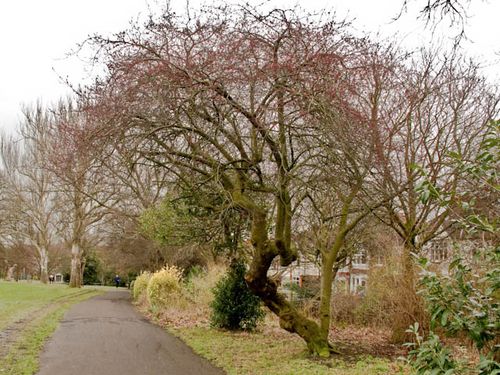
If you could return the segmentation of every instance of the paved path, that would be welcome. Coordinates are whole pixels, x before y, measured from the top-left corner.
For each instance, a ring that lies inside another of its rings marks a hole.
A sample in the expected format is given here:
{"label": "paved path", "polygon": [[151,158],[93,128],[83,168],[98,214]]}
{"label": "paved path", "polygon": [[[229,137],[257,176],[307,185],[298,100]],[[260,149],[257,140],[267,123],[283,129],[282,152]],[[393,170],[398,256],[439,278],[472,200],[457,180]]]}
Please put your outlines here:
{"label": "paved path", "polygon": [[222,375],[225,373],[198,356],[186,345],[160,328],[148,322],[136,312],[130,302],[130,295],[128,291],[118,290],[88,300],[72,307],[66,314],[60,326],[46,345],[41,356],[40,371],[38,375],[189,375]]}

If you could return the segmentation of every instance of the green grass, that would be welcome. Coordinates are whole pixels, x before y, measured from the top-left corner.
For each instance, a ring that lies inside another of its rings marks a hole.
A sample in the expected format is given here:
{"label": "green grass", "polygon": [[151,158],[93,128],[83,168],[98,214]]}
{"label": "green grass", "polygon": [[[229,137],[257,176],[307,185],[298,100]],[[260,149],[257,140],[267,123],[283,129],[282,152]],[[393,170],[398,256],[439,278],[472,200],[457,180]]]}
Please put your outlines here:
{"label": "green grass", "polygon": [[19,282],[20,283],[0,281],[0,331],[13,322],[22,319],[31,313],[61,298],[73,295],[80,294],[82,290],[76,289],[71,289],[64,285],[57,284],[47,285],[35,282],[31,283]]}
{"label": "green grass", "polygon": [[225,370],[229,375],[293,375],[297,374],[306,375],[320,375],[325,374],[332,375],[407,374],[409,370],[401,363],[385,359],[366,356],[348,360],[336,357],[326,360],[322,360],[311,358],[304,349],[305,345],[301,340],[292,336],[276,336],[271,334],[253,333],[233,333],[198,327],[194,328],[171,329],[171,331],[192,347],[194,351]]}
{"label": "green grass", "polygon": [[38,369],[38,362],[39,354],[47,338],[51,336],[57,327],[65,312],[74,304],[101,293],[94,289],[71,289],[64,285],[46,285],[34,283],[30,284],[0,282],[0,323],[3,328],[20,319],[28,318],[25,324],[21,325],[21,330],[16,335],[16,341],[9,349],[8,353],[4,358],[0,358],[0,374],[19,375],[33,375]]}

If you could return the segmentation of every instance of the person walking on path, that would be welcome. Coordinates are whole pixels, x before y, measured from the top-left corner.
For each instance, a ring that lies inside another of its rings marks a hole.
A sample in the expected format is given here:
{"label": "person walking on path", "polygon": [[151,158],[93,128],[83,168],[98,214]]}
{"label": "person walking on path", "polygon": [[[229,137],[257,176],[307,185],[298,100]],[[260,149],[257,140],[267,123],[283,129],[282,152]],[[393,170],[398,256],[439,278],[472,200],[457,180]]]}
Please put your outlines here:
{"label": "person walking on path", "polygon": [[120,275],[115,275],[114,281],[115,283],[116,288],[118,288],[120,284],[121,280],[122,279],[118,276]]}

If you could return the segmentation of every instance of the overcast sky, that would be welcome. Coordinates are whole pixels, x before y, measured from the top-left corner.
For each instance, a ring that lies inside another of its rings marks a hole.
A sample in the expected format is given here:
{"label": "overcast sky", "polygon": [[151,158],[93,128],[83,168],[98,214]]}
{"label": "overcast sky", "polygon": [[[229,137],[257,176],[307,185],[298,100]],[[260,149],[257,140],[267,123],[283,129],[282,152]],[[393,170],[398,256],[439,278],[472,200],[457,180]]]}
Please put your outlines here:
{"label": "overcast sky", "polygon": [[[148,6],[155,8],[155,0],[2,0],[0,4],[0,129],[11,131],[20,121],[22,104],[29,105],[39,100],[47,105],[70,92],[59,76],[68,77],[71,82],[77,83],[86,76],[84,63],[75,58],[68,58],[67,54],[89,35],[94,33],[109,34],[126,28],[131,19],[148,13]],[[418,8],[410,7],[407,14],[395,22],[390,21],[400,11],[403,0],[308,0],[297,2],[305,9],[316,10],[328,7],[335,10],[340,17],[356,18],[354,25],[359,32],[379,33],[385,36],[397,35],[402,44],[411,48],[429,42],[430,38],[447,40],[458,31],[450,29],[448,23],[443,23],[438,31],[432,32],[424,27],[423,21],[417,20]],[[470,16],[466,30],[470,41],[465,41],[462,45],[466,52],[484,61],[485,73],[496,83],[500,75],[500,66],[499,62],[500,42],[497,20],[500,10],[500,0],[473,0],[469,10]],[[172,0],[173,9],[181,10],[186,5],[186,0]],[[274,6],[290,6],[291,1],[278,0],[269,2]],[[190,0],[190,6],[197,6],[200,1]],[[260,0],[247,2],[260,4]],[[418,4],[424,0],[413,0]]]}

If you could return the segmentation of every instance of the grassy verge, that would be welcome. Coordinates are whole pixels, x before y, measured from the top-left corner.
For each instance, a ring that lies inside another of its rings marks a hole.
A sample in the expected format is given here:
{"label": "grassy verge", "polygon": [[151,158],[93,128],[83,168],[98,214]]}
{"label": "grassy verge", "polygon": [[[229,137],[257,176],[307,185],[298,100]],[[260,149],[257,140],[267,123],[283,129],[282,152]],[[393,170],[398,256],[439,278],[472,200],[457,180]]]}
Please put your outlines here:
{"label": "grassy verge", "polygon": [[233,333],[220,331],[204,327],[183,328],[168,329],[179,337],[197,353],[206,358],[216,365],[222,368],[230,375],[293,375],[297,374],[306,375],[319,375],[323,374],[336,375],[401,374],[409,374],[408,369],[401,363],[382,358],[376,358],[369,356],[360,356],[355,358],[335,357],[325,360],[313,359],[306,353],[303,341],[291,335],[284,338],[282,334],[274,335],[268,332],[252,333]]}
{"label": "grassy verge", "polygon": [[[7,286],[0,285],[2,291],[8,290],[8,296],[0,307],[0,315],[3,307],[9,314],[9,321],[14,321],[20,317],[27,319],[25,323],[17,327],[20,331],[16,333],[15,342],[8,349],[7,355],[0,359],[0,374],[19,375],[33,375],[38,369],[39,365],[38,361],[40,352],[47,338],[51,336],[57,327],[65,312],[74,304],[101,293],[95,290],[81,289],[70,289],[64,286],[51,286],[35,284],[12,284]],[[19,291],[19,305],[11,301],[16,294],[16,290]],[[33,291],[37,295],[31,302],[25,297],[33,295]],[[3,324],[6,325],[7,319],[3,319]]]}
{"label": "grassy verge", "polygon": [[80,294],[82,290],[76,289],[71,289],[64,285],[53,284],[47,285],[35,282],[30,283],[22,282],[8,282],[0,281],[0,331],[13,322],[25,318],[35,311],[45,306],[62,298],[67,298],[68,296]]}
{"label": "grassy verge", "polygon": [[142,294],[137,293],[136,305],[140,311],[155,323],[163,327],[181,339],[197,353],[232,375],[299,375],[324,374],[335,375],[410,374],[409,370],[403,362],[393,359],[400,355],[401,349],[389,344],[387,334],[375,330],[345,329],[332,331],[332,343],[342,351],[343,355],[323,360],[311,357],[308,353],[304,341],[296,335],[289,334],[279,327],[278,319],[273,314],[268,314],[258,331],[254,333],[220,331],[209,327],[210,306],[213,296],[211,291],[224,272],[222,267],[210,267],[208,273],[192,277],[176,296],[169,295],[170,303],[162,309],[156,309],[150,306],[143,290]]}

